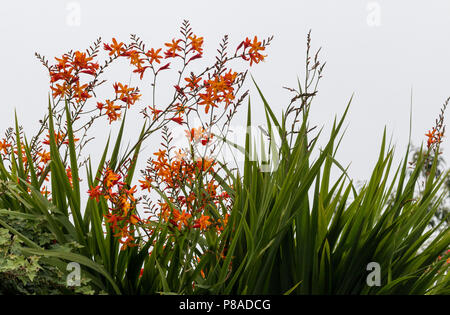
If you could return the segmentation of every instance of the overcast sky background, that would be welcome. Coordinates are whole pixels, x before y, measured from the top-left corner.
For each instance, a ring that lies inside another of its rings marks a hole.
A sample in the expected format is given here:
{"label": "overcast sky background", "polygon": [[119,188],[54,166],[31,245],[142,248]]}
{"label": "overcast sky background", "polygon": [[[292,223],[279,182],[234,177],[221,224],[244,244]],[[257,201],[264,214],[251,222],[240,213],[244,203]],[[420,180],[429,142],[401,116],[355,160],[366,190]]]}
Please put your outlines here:
{"label": "overcast sky background", "polygon": [[[37,51],[51,60],[70,50],[83,50],[100,36],[108,43],[112,37],[127,42],[130,34],[137,34],[151,47],[159,48],[178,35],[179,27],[184,19],[189,19],[194,33],[205,38],[204,52],[206,60],[213,57],[223,35],[228,34],[230,39],[230,51],[247,36],[262,38],[274,35],[274,39],[266,51],[268,55],[265,62],[253,66],[250,70],[275,112],[280,115],[292,96],[282,86],[296,86],[297,76],[303,78],[306,35],[311,28],[313,48],[322,47],[322,59],[328,63],[312,111],[312,124],[325,127],[326,136],[335,116],[343,112],[352,93],[354,97],[347,120],[348,128],[337,158],[344,164],[352,163],[349,172],[354,179],[363,180],[368,177],[376,159],[384,126],[396,147],[396,161],[402,157],[408,138],[411,88],[413,92],[413,144],[420,145],[425,139],[424,133],[431,129],[443,103],[450,94],[450,1],[444,0],[415,1],[409,0],[370,1],[358,0],[336,1],[283,1],[247,0],[209,1],[205,0],[179,1],[114,1],[70,1],[54,0],[26,1],[1,1],[0,10],[0,121],[1,133],[12,124],[15,109],[29,139],[39,126],[38,121],[46,111],[49,80],[48,73],[34,56]],[[88,149],[95,156],[99,156],[108,133],[117,131],[120,123],[105,124],[94,127],[97,139]],[[129,82],[131,71],[122,71],[120,67],[105,73],[109,88],[114,81]],[[248,84],[252,96],[255,122],[263,123],[262,106],[252,85]],[[130,121],[126,130],[126,141],[134,138],[141,128],[141,122]],[[157,149],[158,137],[153,137],[154,141],[148,143],[142,161]],[[244,124],[245,111],[244,106],[233,125]],[[443,143],[444,157],[449,160],[448,141]],[[144,100],[135,107],[136,114],[147,104]],[[148,86],[140,88],[144,95],[152,93]],[[134,76],[130,82],[139,82]],[[161,103],[166,96],[160,94]]]}

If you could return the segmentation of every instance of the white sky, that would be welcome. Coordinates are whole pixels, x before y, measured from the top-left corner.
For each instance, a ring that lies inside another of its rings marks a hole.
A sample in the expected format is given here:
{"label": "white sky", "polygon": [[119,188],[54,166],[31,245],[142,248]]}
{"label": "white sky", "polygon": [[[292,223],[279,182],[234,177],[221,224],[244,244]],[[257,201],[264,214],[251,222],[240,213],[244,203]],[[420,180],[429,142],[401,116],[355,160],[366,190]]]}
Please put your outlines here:
{"label": "white sky", "polygon": [[[184,18],[190,20],[194,33],[205,38],[205,58],[212,57],[223,35],[228,33],[230,40],[230,53],[243,38],[255,35],[262,39],[274,34],[274,39],[267,51],[267,61],[250,68],[252,73],[275,112],[279,114],[286,107],[291,96],[281,86],[295,86],[297,76],[303,76],[306,33],[312,28],[312,47],[322,47],[322,59],[328,63],[312,111],[312,122],[328,130],[336,114],[342,113],[351,95],[355,94],[347,121],[349,127],[337,158],[345,165],[351,162],[350,175],[356,179],[367,179],[377,156],[381,136],[385,125],[397,148],[397,159],[402,156],[407,142],[409,126],[410,93],[413,88],[413,143],[419,145],[425,138],[424,133],[433,126],[442,104],[450,94],[449,78],[450,70],[450,1],[443,0],[415,1],[410,0],[370,1],[357,0],[337,1],[280,1],[250,0],[206,1],[202,0],[142,1],[69,1],[53,0],[27,1],[1,1],[0,8],[0,133],[13,124],[14,108],[29,138],[38,127],[38,121],[46,111],[49,79],[47,72],[33,55],[37,51],[51,60],[69,50],[83,50],[100,36],[109,43],[113,36],[122,41],[127,41],[131,33],[137,34],[151,47],[158,48],[178,35],[178,30]],[[106,123],[95,128],[97,142],[88,148],[95,157],[100,153],[108,132],[118,130],[119,122],[110,126]],[[108,89],[116,81],[126,82],[130,80],[130,72],[119,71],[117,67],[103,77],[109,80]],[[255,121],[262,122],[262,104],[256,101],[256,90],[250,85]],[[140,130],[142,122],[129,121],[125,139],[132,139]],[[145,160],[155,149],[156,136],[140,160]],[[245,110],[243,106],[233,125],[244,124]],[[443,145],[445,158],[449,161],[448,146],[446,141]],[[140,88],[144,95],[152,93],[148,86]],[[145,99],[136,107],[136,113],[146,104]],[[79,26],[76,16],[79,8]]]}

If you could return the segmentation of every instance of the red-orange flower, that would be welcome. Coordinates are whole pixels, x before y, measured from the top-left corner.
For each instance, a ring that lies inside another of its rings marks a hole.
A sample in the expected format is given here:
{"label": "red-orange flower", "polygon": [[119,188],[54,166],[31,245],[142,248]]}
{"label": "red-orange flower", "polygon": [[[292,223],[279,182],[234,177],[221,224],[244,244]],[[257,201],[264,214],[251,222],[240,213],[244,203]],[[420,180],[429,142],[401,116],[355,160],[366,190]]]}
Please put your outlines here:
{"label": "red-orange flower", "polygon": [[208,113],[209,111],[210,106],[213,107],[218,107],[214,100],[216,99],[214,96],[211,92],[206,92],[208,93],[199,94],[200,99],[202,99],[197,103],[200,105],[205,105],[205,113]]}
{"label": "red-orange flower", "polygon": [[7,148],[11,146],[9,143],[8,144],[4,138],[3,141],[0,141],[0,151],[3,150],[6,155],[7,153]]}
{"label": "red-orange flower", "polygon": [[110,123],[120,118],[121,115],[120,112],[117,112],[121,107],[117,105],[114,104],[114,101],[106,100],[106,115],[108,116],[109,122]]}
{"label": "red-orange flower", "polygon": [[141,221],[136,215],[131,215],[130,218],[130,223],[134,225]]}
{"label": "red-orange flower", "polygon": [[188,220],[192,215],[188,213],[186,213],[184,209],[181,214],[178,210],[174,210],[173,212],[174,216],[174,220],[179,230],[181,230],[182,226],[182,225],[187,226],[188,226]]}
{"label": "red-orange flower", "polygon": [[171,119],[171,120],[181,125],[183,122],[183,118],[181,117],[174,117],[172,118]]}
{"label": "red-orange flower", "polygon": [[111,224],[111,228],[113,229],[114,232],[117,228],[118,222],[119,222],[121,218],[114,214],[108,214],[104,216],[107,218],[106,222]]}
{"label": "red-orange flower", "polygon": [[191,49],[196,51],[201,54],[202,54],[203,37],[198,37],[195,35],[187,37],[191,40]]}
{"label": "red-orange flower", "polygon": [[163,110],[159,110],[154,107],[150,107],[149,105],[149,108],[153,115],[153,121],[154,119],[155,121],[158,116],[162,111]]}
{"label": "red-orange flower", "polygon": [[98,203],[99,201],[99,197],[103,195],[102,194],[100,186],[95,186],[97,187],[91,187],[91,189],[87,191],[91,199],[95,199]]}
{"label": "red-orange flower", "polygon": [[121,177],[120,175],[113,172],[112,170],[108,168],[105,173],[103,181],[104,185],[108,188],[110,188],[114,185],[119,181]]}
{"label": "red-orange flower", "polygon": [[195,75],[191,75],[193,76],[183,79],[189,83],[186,86],[190,88],[190,90],[193,90],[199,87],[198,83],[201,81],[201,77],[196,77]]}
{"label": "red-orange flower", "polygon": [[164,157],[166,153],[166,150],[163,150],[159,149],[159,151],[154,153],[153,154],[157,156],[158,160],[161,161]]}
{"label": "red-orange flower", "polygon": [[149,192],[150,191],[152,179],[151,181],[151,178],[147,176],[146,175],[145,180],[138,180],[138,182],[142,184],[140,185],[141,189],[145,190],[146,188]]}
{"label": "red-orange flower", "polygon": [[69,167],[71,166],[67,167],[66,172],[69,182],[73,189],[73,181],[71,167]]}
{"label": "red-orange flower", "polygon": [[118,43],[116,39],[112,37],[112,41],[113,43],[109,45],[105,44],[104,46],[105,50],[109,50],[110,51],[109,55],[111,56],[117,54],[117,55],[121,55],[125,50],[123,46],[125,44],[122,42]]}
{"label": "red-orange flower", "polygon": [[72,88],[74,93],[73,93],[75,98],[78,103],[86,100],[86,99],[91,97],[91,95],[87,92],[88,86],[88,84],[80,85],[79,81],[77,81],[75,85]]}
{"label": "red-orange flower", "polygon": [[263,55],[258,52],[261,51],[266,50],[264,49],[266,48],[261,46],[261,42],[258,42],[257,38],[255,35],[253,42],[250,47],[249,53],[251,61],[250,60],[250,65],[251,67],[253,62],[258,63],[263,60],[266,56]]}
{"label": "red-orange flower", "polygon": [[51,159],[50,156],[50,152],[46,152],[45,149],[43,152],[39,152],[37,153],[41,158],[40,162],[45,163],[43,164],[47,164],[50,159]]}
{"label": "red-orange flower", "polygon": [[58,62],[57,67],[60,70],[64,69],[70,66],[69,63],[69,59],[67,55],[63,55],[62,58],[59,58],[55,57],[55,60]]}
{"label": "red-orange flower", "polygon": [[192,227],[196,228],[200,228],[202,230],[206,230],[207,228],[211,223],[209,220],[210,216],[201,215],[201,217],[196,221],[197,223]]}
{"label": "red-orange flower", "polygon": [[176,40],[174,39],[173,38],[171,43],[165,43],[165,47],[166,46],[170,48],[165,52],[166,57],[164,58],[172,58],[178,56],[180,56],[175,52],[183,50],[182,49],[179,45],[179,41],[180,43],[181,39]]}
{"label": "red-orange flower", "polygon": [[138,69],[142,67],[144,62],[144,59],[140,58],[140,54],[139,52],[135,50],[131,50],[121,55],[127,56],[130,60],[130,64],[135,66]]}
{"label": "red-orange flower", "polygon": [[76,51],[74,54],[74,58],[72,62],[72,65],[75,69],[76,70],[84,69],[89,67],[88,63],[94,58],[92,57],[87,57],[85,52]]}
{"label": "red-orange flower", "polygon": [[53,90],[52,96],[53,95],[54,98],[59,97],[63,97],[67,94],[69,87],[66,82],[63,82],[61,86],[61,84],[56,84],[55,88],[54,86],[49,87]]}
{"label": "red-orange flower", "polygon": [[442,142],[443,133],[442,132],[438,132],[436,128],[433,128],[433,129],[426,134],[425,134],[428,138],[427,142],[427,146],[428,148],[433,144]]}
{"label": "red-orange flower", "polygon": [[161,48],[160,48],[155,51],[152,47],[146,54],[146,56],[150,58],[150,64],[151,64],[155,61],[156,63],[160,63],[160,59],[163,57],[158,53],[161,51]]}
{"label": "red-orange flower", "polygon": [[435,142],[435,136],[436,130],[434,127],[431,132],[430,130],[427,134],[424,135],[428,137],[427,144],[428,148],[429,147]]}

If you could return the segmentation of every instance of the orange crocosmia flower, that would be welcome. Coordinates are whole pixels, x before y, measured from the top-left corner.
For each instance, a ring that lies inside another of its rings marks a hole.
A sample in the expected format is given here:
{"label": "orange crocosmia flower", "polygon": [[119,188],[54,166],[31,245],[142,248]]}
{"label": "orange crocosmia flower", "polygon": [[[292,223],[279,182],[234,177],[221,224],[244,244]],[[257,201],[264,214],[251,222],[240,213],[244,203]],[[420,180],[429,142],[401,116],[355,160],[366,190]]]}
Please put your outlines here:
{"label": "orange crocosmia flower", "polygon": [[203,215],[195,222],[197,222],[194,226],[194,228],[201,228],[199,229],[204,230],[212,223],[209,220],[210,216],[207,216]]}
{"label": "orange crocosmia flower", "polygon": [[173,105],[175,108],[176,113],[180,116],[182,115],[180,114],[184,114],[186,109],[188,109],[190,108],[180,103],[178,103]]}
{"label": "orange crocosmia flower", "polygon": [[53,90],[52,96],[53,95],[54,99],[55,98],[59,96],[62,97],[67,94],[69,87],[65,81],[62,85],[58,84],[56,84],[56,87],[53,86],[49,87]]}
{"label": "orange crocosmia flower", "polygon": [[87,191],[91,199],[95,199],[98,203],[99,202],[99,198],[102,194],[101,189],[100,191],[100,186],[95,186],[97,187],[91,187],[91,189]]}
{"label": "orange crocosmia flower", "polygon": [[214,160],[214,159],[206,157],[202,158],[201,159],[200,157],[196,159],[197,165],[198,168],[203,170],[204,171],[208,170],[213,171],[214,171],[212,167],[216,164]]}
{"label": "orange crocosmia flower", "polygon": [[266,50],[264,49],[266,48],[261,46],[261,42],[258,42],[257,37],[258,36],[254,36],[254,39],[252,44],[251,42],[250,48],[250,52],[256,52],[260,50]]}
{"label": "orange crocosmia flower", "polygon": [[171,120],[181,125],[183,122],[183,118],[181,117],[174,117],[172,118],[171,119]]}
{"label": "orange crocosmia flower", "polygon": [[[113,87],[115,91],[116,94],[119,94],[120,93],[119,90],[122,91],[124,87],[122,84],[123,83],[117,82],[116,81],[113,85]],[[126,86],[127,88],[127,85]]]}
{"label": "orange crocosmia flower", "polygon": [[89,63],[89,64],[86,69],[85,69],[79,72],[82,73],[87,74],[95,76],[97,73],[98,68],[99,70],[99,64],[97,63]]}
{"label": "orange crocosmia flower", "polygon": [[7,148],[11,146],[11,144],[7,143],[5,139],[2,140],[4,141],[0,141],[0,151],[3,150],[6,155],[7,153]]}
{"label": "orange crocosmia flower", "polygon": [[160,155],[161,150],[159,150],[160,152],[154,153],[154,155],[159,155],[158,157],[158,159],[157,161],[153,160],[152,163],[153,165],[154,163],[154,167],[158,174],[158,175],[162,175],[163,172],[168,171],[170,170],[170,166],[167,163],[167,159],[164,155],[162,156]]}
{"label": "orange crocosmia flower", "polygon": [[168,51],[169,50],[174,52],[178,51],[181,51],[181,47],[179,45],[179,41],[180,43],[181,39],[175,40],[176,39],[172,39],[172,43],[165,43],[165,46],[169,47]]}
{"label": "orange crocosmia flower", "polygon": [[39,152],[37,153],[41,158],[40,162],[45,163],[43,164],[47,164],[51,159],[50,154],[50,152],[46,152],[44,149],[44,152]]}
{"label": "orange crocosmia flower", "polygon": [[217,107],[217,103],[224,102],[227,107],[235,97],[234,92],[233,84],[237,76],[236,72],[232,73],[231,70],[223,76],[216,76],[212,79],[205,81],[206,93],[199,94],[200,99],[198,103],[200,105],[206,105],[205,112],[208,113],[210,106]]}
{"label": "orange crocosmia flower", "polygon": [[140,97],[142,95],[137,93],[138,89],[136,88],[128,87],[128,85],[123,85],[119,82],[120,83],[115,83],[113,86],[116,94],[121,94],[118,98],[129,105],[134,104]]}
{"label": "orange crocosmia flower", "polygon": [[166,150],[163,150],[159,149],[159,151],[154,153],[153,154],[157,156],[159,162],[160,161],[164,158],[164,157],[166,153]]}
{"label": "orange crocosmia flower", "polygon": [[178,213],[180,212],[176,210],[174,210],[174,219],[177,224],[179,230],[181,230],[182,225],[187,226],[188,226],[188,220],[191,216],[191,214],[185,212],[185,210],[182,211],[182,213]]}
{"label": "orange crocosmia flower", "polygon": [[114,104],[114,101],[106,100],[106,114],[108,117],[110,123],[115,120],[119,119],[121,114],[117,112],[121,107],[117,105]]}
{"label": "orange crocosmia flower", "polygon": [[148,106],[153,115],[153,120],[155,120],[162,111],[163,110],[158,110],[154,107]]}
{"label": "orange crocosmia flower", "polygon": [[145,180],[138,180],[138,182],[142,184],[140,186],[142,190],[147,189],[149,191],[150,191],[152,179],[151,181],[151,178],[147,176],[146,175]]}
{"label": "orange crocosmia flower", "polygon": [[134,225],[141,221],[136,215],[131,215],[130,218],[130,222]]}
{"label": "orange crocosmia flower", "polygon": [[179,56],[180,55],[176,54],[177,51],[181,51],[182,49],[179,45],[179,41],[180,43],[181,39],[176,40],[174,39],[173,38],[171,43],[165,43],[165,47],[166,46],[170,48],[165,52],[166,57],[164,58],[167,58]]}
{"label": "orange crocosmia flower", "polygon": [[80,85],[79,81],[77,81],[75,85],[72,87],[74,92],[74,96],[77,98],[77,102],[85,101],[86,99],[91,97],[91,95],[87,92],[88,84]]}
{"label": "orange crocosmia flower", "polygon": [[55,139],[57,144],[60,144],[64,137],[65,137],[65,133],[59,132],[56,134],[55,132]]}
{"label": "orange crocosmia flower", "polygon": [[143,77],[145,70],[150,66],[146,66],[144,67],[138,67],[137,69],[133,70],[133,73],[137,73],[140,74],[140,80],[144,79],[143,78]]}
{"label": "orange crocosmia flower", "polygon": [[110,188],[114,185],[120,180],[121,176],[115,173],[110,169],[107,169],[105,173],[104,179],[103,181],[104,185],[108,188]]}
{"label": "orange crocosmia flower", "polygon": [[124,189],[124,192],[130,201],[135,202],[134,193],[138,192],[137,191],[136,185],[134,186],[129,189]]}
{"label": "orange crocosmia flower", "polygon": [[192,90],[193,90],[199,87],[198,83],[201,81],[201,77],[197,77],[194,75],[190,76],[192,77],[186,78],[184,80],[188,82],[187,87],[191,88],[189,89]]}
{"label": "orange crocosmia flower", "polygon": [[69,55],[65,54],[61,59],[59,58],[55,58],[58,62],[55,66],[50,68],[51,83],[53,83],[59,80],[64,80],[70,82],[74,81],[77,79],[76,78],[72,76],[72,72],[74,69],[71,65],[71,63],[69,59]]}
{"label": "orange crocosmia flower", "polygon": [[140,53],[135,50],[132,50],[123,55],[127,55],[130,59],[130,64],[136,66],[134,67],[140,68],[142,67],[144,60],[145,59],[140,58]]}
{"label": "orange crocosmia flower", "polygon": [[214,95],[217,96],[219,92],[223,92],[228,87],[224,79],[223,81],[222,78],[223,77],[215,76],[214,80],[209,80],[208,83],[208,88],[213,91]]}
{"label": "orange crocosmia flower", "polygon": [[216,191],[218,187],[218,186],[216,183],[215,185],[213,181],[212,181],[207,184],[207,188],[206,189],[210,196],[216,196],[217,192]]}
{"label": "orange crocosmia flower", "polygon": [[209,111],[210,106],[213,107],[218,107],[216,103],[215,102],[216,99],[212,93],[206,93],[204,94],[199,94],[200,99],[202,99],[197,103],[200,105],[205,105],[205,113],[207,114]]}
{"label": "orange crocosmia flower", "polygon": [[72,63],[73,67],[77,70],[83,69],[85,68],[89,68],[88,62],[92,60],[94,58],[92,57],[87,57],[85,52],[76,51],[74,54],[74,57]]}
{"label": "orange crocosmia flower", "polygon": [[55,60],[58,62],[57,67],[60,70],[64,69],[70,66],[69,64],[69,60],[67,55],[63,55],[62,58],[59,58],[55,57]]}
{"label": "orange crocosmia flower", "polygon": [[250,47],[249,53],[251,61],[250,60],[250,65],[251,67],[253,62],[258,63],[261,61],[263,61],[266,56],[259,53],[259,51],[261,51],[265,50],[265,47],[262,47],[260,42],[257,41],[257,37],[255,35],[253,42]]}
{"label": "orange crocosmia flower", "polygon": [[138,180],[138,181],[140,184],[141,189],[144,190],[146,189],[147,190],[150,192],[150,190],[151,186],[149,181],[145,180]]}
{"label": "orange crocosmia flower", "polygon": [[251,41],[247,36],[246,39],[243,41],[241,43],[238,47],[237,49],[238,49],[243,46],[244,48],[244,50],[249,47],[251,46]]}
{"label": "orange crocosmia flower", "polygon": [[121,242],[123,244],[121,248],[122,251],[127,249],[129,247],[136,247],[139,245],[132,242],[135,240],[133,236],[129,235],[126,240]]}
{"label": "orange crocosmia flower", "polygon": [[[122,46],[125,44],[123,42],[117,43],[117,40],[114,38],[112,38],[112,42],[114,42],[110,45],[105,46],[105,47],[106,50],[110,50],[109,56],[110,54],[110,56],[115,54],[120,55],[124,52],[125,52],[125,50]],[[106,48],[109,47],[109,49]]]}
{"label": "orange crocosmia flower", "polygon": [[202,50],[201,46],[203,45],[203,37],[197,37],[195,34],[194,36],[190,36],[188,37],[191,41],[191,49],[196,51],[201,54],[202,54]]}
{"label": "orange crocosmia flower", "polygon": [[224,77],[223,75],[223,79],[228,87],[230,87],[232,83],[234,83],[235,80],[238,74],[235,72],[231,73],[231,68],[228,73],[225,73]]}
{"label": "orange crocosmia flower", "polygon": [[135,92],[132,93],[120,99],[127,104],[128,108],[132,105],[138,100],[139,100],[142,95]]}
{"label": "orange crocosmia flower", "polygon": [[120,196],[118,201],[117,204],[120,208],[121,212],[126,216],[128,215],[128,213],[132,208],[131,204],[130,203],[126,198],[126,196]]}
{"label": "orange crocosmia flower", "polygon": [[[63,141],[63,144],[67,144],[68,145],[69,143],[69,139],[67,139]],[[79,138],[73,138],[74,142],[76,142],[80,140]]]}
{"label": "orange crocosmia flower", "polygon": [[[57,145],[59,145],[65,136],[65,133],[57,132],[59,133],[54,132],[55,141]],[[43,141],[43,144],[50,145],[50,134],[48,134],[46,135],[47,139]],[[62,143],[64,144],[68,144],[68,140],[66,140]],[[75,142],[79,140],[78,138],[74,138],[74,140]]]}
{"label": "orange crocosmia flower", "polygon": [[163,220],[167,222],[168,219],[170,215],[170,208],[168,204],[166,203],[159,203],[160,209],[159,215]]}
{"label": "orange crocosmia flower", "polygon": [[427,134],[424,135],[428,137],[427,144],[428,148],[429,147],[434,143],[436,142],[435,136],[436,130],[434,127],[431,132],[430,130]]}
{"label": "orange crocosmia flower", "polygon": [[66,170],[66,173],[69,180],[70,185],[73,187],[73,183],[72,172],[70,167],[69,166]]}
{"label": "orange crocosmia flower", "polygon": [[231,103],[233,99],[234,101],[235,96],[233,92],[227,92],[227,93],[223,95],[223,100],[225,103],[225,107],[227,108]]}
{"label": "orange crocosmia flower", "polygon": [[114,214],[108,214],[104,216],[107,218],[106,222],[111,224],[111,228],[113,229],[114,232],[118,227],[118,224],[121,220],[121,218]]}
{"label": "orange crocosmia flower", "polygon": [[158,54],[161,50],[161,48],[160,48],[155,51],[152,47],[146,54],[146,56],[150,58],[150,64],[151,64],[155,61],[156,63],[160,63],[160,60],[158,60],[162,58],[162,56]]}

